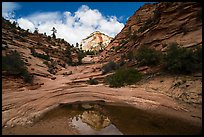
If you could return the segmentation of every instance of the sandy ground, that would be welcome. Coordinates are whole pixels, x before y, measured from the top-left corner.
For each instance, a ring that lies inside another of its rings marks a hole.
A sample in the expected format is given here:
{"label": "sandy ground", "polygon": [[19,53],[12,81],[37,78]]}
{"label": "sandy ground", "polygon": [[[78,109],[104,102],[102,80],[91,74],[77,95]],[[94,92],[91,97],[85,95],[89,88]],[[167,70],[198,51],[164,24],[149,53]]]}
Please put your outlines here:
{"label": "sandy ground", "polygon": [[[128,104],[140,109],[157,113],[162,113],[177,117],[181,119],[185,119],[193,124],[202,126],[202,109],[201,105],[192,105],[175,99],[171,97],[163,91],[168,91],[173,81],[173,77],[161,77],[159,76],[146,82],[142,82],[137,84],[125,87],[119,88],[110,88],[106,85],[102,84],[94,85],[88,85],[86,82],[90,76],[101,77],[101,72],[98,71],[92,72],[93,65],[86,65],[88,66],[72,67],[68,68],[67,70],[63,70],[57,75],[55,80],[49,79],[51,78],[37,77],[39,83],[45,83],[39,88],[30,88],[30,86],[25,86],[21,80],[5,77],[2,78],[2,128],[8,127],[12,127],[16,125],[23,125],[28,124],[33,122],[37,119],[43,116],[45,113],[63,103],[70,103],[80,101],[86,101],[103,100],[107,102],[124,103]],[[60,74],[68,70],[72,70],[73,74],[66,76]],[[161,78],[164,81],[161,85]],[[154,89],[159,89],[159,91]]]}

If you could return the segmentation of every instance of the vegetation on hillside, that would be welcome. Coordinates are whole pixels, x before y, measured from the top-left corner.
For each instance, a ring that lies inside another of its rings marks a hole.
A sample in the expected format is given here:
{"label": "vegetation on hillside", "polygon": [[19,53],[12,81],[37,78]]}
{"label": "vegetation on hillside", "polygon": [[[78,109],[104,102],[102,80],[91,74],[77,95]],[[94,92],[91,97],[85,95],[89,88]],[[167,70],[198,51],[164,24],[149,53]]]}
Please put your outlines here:
{"label": "vegetation on hillside", "polygon": [[171,43],[168,47],[165,53],[161,53],[160,51],[156,51],[155,49],[151,49],[146,46],[142,46],[136,51],[132,51],[127,54],[126,57],[128,59],[131,61],[136,61],[138,65],[138,67],[143,66],[152,66],[161,65],[165,71],[176,74],[188,74],[201,70],[202,66],[202,46],[197,46],[197,48],[193,48],[189,49],[182,47],[176,43]]}
{"label": "vegetation on hillside", "polygon": [[31,54],[35,57],[36,57],[49,61],[50,60],[50,56],[48,55],[37,53],[34,48],[29,49],[31,50]]}
{"label": "vegetation on hillside", "polygon": [[4,71],[7,73],[5,74],[13,75],[22,76],[25,82],[32,83],[33,79],[33,78],[29,73],[26,66],[25,65],[24,61],[21,58],[20,54],[16,51],[11,51],[11,53],[5,56],[2,56],[2,71]]}
{"label": "vegetation on hillside", "polygon": [[162,57],[162,53],[153,49],[151,49],[147,47],[144,45],[140,47],[137,52],[135,56],[135,58],[138,62],[138,65],[141,66],[152,66],[160,64]]}
{"label": "vegetation on hillside", "polygon": [[109,62],[101,68],[102,72],[102,74],[106,74],[112,71],[113,70],[117,70],[119,67],[119,65],[112,61]]}
{"label": "vegetation on hillside", "polygon": [[168,48],[165,55],[164,54],[164,59],[163,63],[164,65],[164,69],[171,73],[178,74],[190,74],[200,70],[202,70],[202,48],[200,47],[195,48],[197,49],[189,49],[181,47],[176,43],[172,43]]}
{"label": "vegetation on hillside", "polygon": [[117,71],[113,74],[106,77],[105,80],[106,83],[109,84],[110,87],[121,87],[126,85],[130,85],[135,83],[139,81],[142,77],[142,74],[137,71],[136,69],[132,68],[121,68],[117,70],[115,70]]}
{"label": "vegetation on hillside", "polygon": [[[202,46],[198,46],[195,48],[188,49],[180,46],[176,43],[171,43],[168,47],[165,53],[162,53],[153,49],[148,48],[147,46],[143,46],[140,48],[135,52],[131,52],[125,57],[130,59],[132,59],[128,61],[137,61],[138,67],[145,66],[151,66],[160,65],[161,67],[161,71],[166,71],[167,73],[174,74],[191,74],[202,70]],[[102,67],[102,73],[105,74],[111,71],[116,70],[112,75],[106,77],[105,82],[109,84],[111,88],[112,87],[121,87],[126,85],[133,84],[141,79],[141,75],[137,71],[132,68],[122,68],[116,63],[112,61],[110,61],[110,62]]]}

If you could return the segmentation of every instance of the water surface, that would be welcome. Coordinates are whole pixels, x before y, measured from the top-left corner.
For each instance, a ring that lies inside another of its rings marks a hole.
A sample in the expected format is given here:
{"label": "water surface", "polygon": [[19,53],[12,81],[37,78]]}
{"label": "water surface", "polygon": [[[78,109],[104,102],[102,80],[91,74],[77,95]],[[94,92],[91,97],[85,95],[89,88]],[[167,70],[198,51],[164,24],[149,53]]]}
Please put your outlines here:
{"label": "water surface", "polygon": [[202,128],[198,126],[193,125],[183,120],[178,119],[164,115],[147,112],[128,106],[118,106],[107,104],[90,103],[88,104],[68,105],[64,105],[57,108],[49,112],[42,118],[34,124],[30,126],[28,125],[24,127],[18,126],[11,128],[3,129],[3,134],[80,134],[84,135],[88,134],[95,135],[99,134],[102,135],[181,135],[196,134],[200,134]]}

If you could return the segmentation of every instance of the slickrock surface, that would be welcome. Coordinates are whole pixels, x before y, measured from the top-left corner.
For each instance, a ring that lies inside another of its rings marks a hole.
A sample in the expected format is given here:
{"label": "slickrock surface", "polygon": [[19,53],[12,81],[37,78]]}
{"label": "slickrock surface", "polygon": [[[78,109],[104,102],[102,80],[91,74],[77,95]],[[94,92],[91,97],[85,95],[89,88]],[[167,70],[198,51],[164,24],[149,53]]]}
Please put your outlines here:
{"label": "slickrock surface", "polygon": [[[56,75],[56,79],[52,80],[48,78],[39,77],[39,83],[44,83],[41,86],[35,89],[30,89],[30,86],[26,86],[22,84],[23,82],[18,79],[10,79],[6,77],[2,79],[3,86],[2,103],[2,127],[8,127],[13,126],[17,124],[23,125],[27,123],[31,123],[51,109],[56,107],[62,103],[73,103],[79,101],[86,101],[103,100],[107,102],[125,103],[144,110],[151,111],[158,113],[166,113],[170,115],[185,119],[190,122],[201,125],[202,113],[202,107],[201,109],[202,99],[201,92],[200,77],[193,80],[190,78],[186,82],[189,86],[188,90],[199,94],[196,96],[192,96],[196,99],[190,99],[183,97],[179,98],[182,90],[185,90],[181,87],[174,86],[177,78],[169,76],[169,77],[156,76],[152,78],[147,79],[146,82],[142,82],[137,84],[121,88],[110,88],[106,85],[100,83],[97,85],[89,85],[86,83],[87,77],[82,71],[89,66],[81,66],[79,67],[73,68],[73,74],[66,76],[60,75]],[[89,73],[89,78],[91,74],[95,78],[100,77],[100,71]],[[172,93],[175,98],[169,97],[166,93],[170,94],[171,97],[170,91],[174,92],[178,91],[178,95]],[[186,98],[190,104],[184,103]],[[161,80],[163,80],[163,84],[161,84]],[[184,86],[184,83],[179,86]]]}

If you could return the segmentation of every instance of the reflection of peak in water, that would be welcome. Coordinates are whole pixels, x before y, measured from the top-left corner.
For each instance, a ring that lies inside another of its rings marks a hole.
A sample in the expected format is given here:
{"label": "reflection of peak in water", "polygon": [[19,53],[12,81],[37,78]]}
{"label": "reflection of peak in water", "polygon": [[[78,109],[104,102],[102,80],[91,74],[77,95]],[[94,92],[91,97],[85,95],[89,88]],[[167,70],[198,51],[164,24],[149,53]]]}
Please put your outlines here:
{"label": "reflection of peak in water", "polygon": [[86,123],[92,127],[92,128],[96,130],[100,130],[110,125],[111,123],[111,122],[108,117],[97,111],[84,111],[82,115],[81,114],[81,118],[82,122]]}
{"label": "reflection of peak in water", "polygon": [[73,118],[72,120],[72,124],[76,126],[82,135],[83,134],[99,134],[104,135],[102,134],[111,135],[117,134],[120,135],[122,134],[111,122],[108,117],[104,115],[97,111],[84,111],[82,115],[79,115]]}

